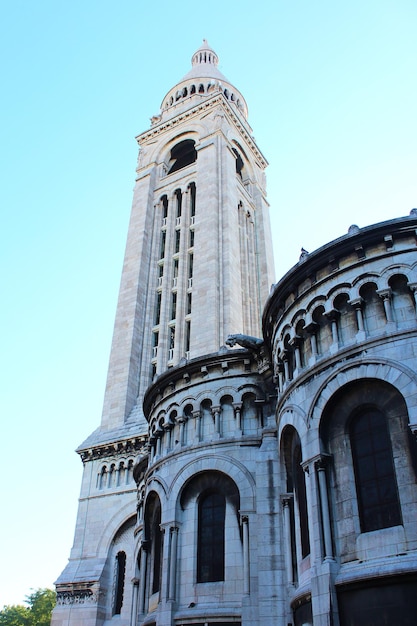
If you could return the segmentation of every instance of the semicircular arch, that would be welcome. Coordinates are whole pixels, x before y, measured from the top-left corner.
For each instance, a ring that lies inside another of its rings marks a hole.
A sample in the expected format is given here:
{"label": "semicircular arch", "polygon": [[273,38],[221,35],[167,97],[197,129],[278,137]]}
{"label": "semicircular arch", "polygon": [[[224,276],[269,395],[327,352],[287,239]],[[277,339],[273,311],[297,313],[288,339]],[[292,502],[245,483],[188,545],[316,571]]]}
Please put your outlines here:
{"label": "semicircular arch", "polygon": [[241,510],[252,511],[255,509],[255,482],[250,472],[241,462],[224,455],[215,454],[200,456],[192,460],[181,468],[175,475],[169,488],[168,497],[178,505],[181,493],[184,487],[193,476],[199,473],[217,471],[225,474],[233,480],[239,489]]}
{"label": "semicircular arch", "polygon": [[317,391],[312,401],[307,417],[307,427],[311,428],[312,424],[319,425],[324,410],[331,397],[343,386],[348,383],[363,379],[375,379],[390,383],[404,398],[411,423],[417,424],[417,409],[414,404],[417,396],[417,374],[408,367],[399,362],[381,358],[362,357],[339,366],[338,371],[330,374],[323,382]]}

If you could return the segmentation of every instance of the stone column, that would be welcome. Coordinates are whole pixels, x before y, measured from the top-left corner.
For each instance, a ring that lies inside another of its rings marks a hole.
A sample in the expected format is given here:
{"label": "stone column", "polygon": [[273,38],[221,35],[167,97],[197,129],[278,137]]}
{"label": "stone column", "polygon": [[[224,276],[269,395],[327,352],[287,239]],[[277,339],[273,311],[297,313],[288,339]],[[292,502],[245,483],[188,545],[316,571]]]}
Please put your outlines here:
{"label": "stone column", "polygon": [[166,443],[165,448],[165,452],[168,453],[171,449],[172,443],[171,438],[172,440],[172,432],[173,424],[169,422],[168,422],[164,424],[165,438]]}
{"label": "stone column", "polygon": [[249,546],[249,529],[248,524],[249,520],[247,515],[242,515],[241,520],[242,525],[243,543],[243,591],[244,595],[250,595],[250,569]]}
{"label": "stone column", "polygon": [[107,488],[110,488],[111,486],[113,474],[113,466],[110,466],[107,476]]}
{"label": "stone column", "polygon": [[139,583],[139,578],[133,578],[132,581],[133,588],[132,591],[132,606],[131,615],[130,626],[136,626],[137,621],[138,605]]}
{"label": "stone column", "polygon": [[322,527],[324,543],[324,558],[327,559],[333,560],[333,551],[330,519],[328,495],[326,475],[326,468],[328,461],[328,457],[322,457],[315,462],[315,467],[318,477],[318,483],[320,499]]}
{"label": "stone column", "polygon": [[284,376],[284,366],[282,361],[278,359],[277,366],[277,373],[278,391],[280,394],[283,390]]}
{"label": "stone column", "polygon": [[417,310],[417,283],[408,282],[407,284],[411,291],[412,291],[414,299],[415,307]]}
{"label": "stone column", "polygon": [[199,410],[195,411],[192,414],[195,419],[195,442],[197,443],[201,441],[201,415]]}
{"label": "stone column", "polygon": [[235,414],[236,422],[236,429],[240,435],[241,433],[242,435],[241,413],[241,409],[242,407],[241,403],[234,403],[233,406]]}
{"label": "stone column", "polygon": [[332,338],[332,342],[331,351],[337,350],[339,346],[338,327],[337,321],[340,315],[339,311],[333,309],[324,313],[331,323]]}
{"label": "stone column", "polygon": [[212,412],[214,417],[215,427],[215,432],[218,437],[222,436],[221,435],[220,411],[220,406],[215,406],[217,407],[212,407]]}
{"label": "stone column", "polygon": [[137,514],[136,521],[136,527],[140,525],[142,521],[143,509],[143,493],[141,492],[137,492],[137,496],[136,513]]}
{"label": "stone column", "polygon": [[[152,435],[149,440],[149,449],[150,461],[151,463],[154,459],[155,455],[155,451],[156,439],[155,435]],[[127,465],[126,467],[126,473],[127,471]]]}
{"label": "stone column", "polygon": [[295,361],[295,368],[298,373],[302,367],[301,359],[300,344],[302,339],[298,336],[295,336],[295,337],[291,339],[290,344],[293,348],[294,349]]}
{"label": "stone column", "polygon": [[390,323],[394,321],[393,318],[391,302],[391,295],[392,293],[390,288],[386,288],[388,289],[378,290],[377,293],[383,301],[384,309],[387,323]]}
{"label": "stone column", "polygon": [[170,558],[169,579],[169,583],[168,600],[175,600],[176,596],[176,578],[177,556],[178,532],[178,526],[173,526],[170,530]]}
{"label": "stone column", "polygon": [[156,440],[156,449],[155,453],[156,457],[160,457],[161,455],[161,447],[162,431],[158,429],[155,434],[156,434],[157,439]]}
{"label": "stone column", "polygon": [[144,614],[145,612],[145,603],[146,585],[147,567],[148,555],[148,551],[150,546],[148,541],[142,541],[142,549],[140,563],[140,571],[139,596],[139,613]]}
{"label": "stone column", "polygon": [[129,466],[129,462],[127,462],[125,466],[125,484],[127,485],[129,482],[129,471],[130,467]]}
{"label": "stone column", "polygon": [[356,298],[349,301],[347,302],[354,308],[356,316],[358,331],[359,332],[365,332],[363,314],[362,308],[363,306],[363,299],[360,297]]}
{"label": "stone column", "polygon": [[290,381],[289,370],[288,355],[285,350],[283,354],[284,372],[284,382]]}
{"label": "stone column", "polygon": [[182,214],[184,218],[184,222],[185,222],[187,226],[189,226],[190,220],[190,192],[188,184],[187,186],[183,193],[182,200]]}
{"label": "stone column", "polygon": [[314,363],[318,356],[317,339],[316,335],[318,328],[318,324],[312,321],[305,325],[304,330],[308,333],[310,337],[311,349],[311,358]]}
{"label": "stone column", "polygon": [[291,502],[294,496],[290,495],[285,495],[282,499],[283,510],[284,518],[284,539],[285,561],[287,580],[289,584],[293,584],[293,563],[292,550],[291,527]]}
{"label": "stone column", "polygon": [[181,447],[182,446],[185,445],[185,426],[186,418],[183,416],[181,416],[177,418],[177,420],[180,425],[179,443]]}

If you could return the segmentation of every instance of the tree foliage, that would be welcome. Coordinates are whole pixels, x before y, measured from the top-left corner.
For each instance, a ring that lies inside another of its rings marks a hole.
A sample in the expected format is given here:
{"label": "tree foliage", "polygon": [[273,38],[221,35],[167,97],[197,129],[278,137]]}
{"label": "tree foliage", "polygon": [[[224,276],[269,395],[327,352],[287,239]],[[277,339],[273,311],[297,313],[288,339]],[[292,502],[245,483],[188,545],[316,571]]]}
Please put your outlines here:
{"label": "tree foliage", "polygon": [[18,605],[14,605],[4,606],[0,613],[0,626],[49,626],[51,621],[51,614],[56,602],[56,595],[54,591],[49,589],[44,588],[42,589],[37,589],[27,596],[25,601],[28,606]]}

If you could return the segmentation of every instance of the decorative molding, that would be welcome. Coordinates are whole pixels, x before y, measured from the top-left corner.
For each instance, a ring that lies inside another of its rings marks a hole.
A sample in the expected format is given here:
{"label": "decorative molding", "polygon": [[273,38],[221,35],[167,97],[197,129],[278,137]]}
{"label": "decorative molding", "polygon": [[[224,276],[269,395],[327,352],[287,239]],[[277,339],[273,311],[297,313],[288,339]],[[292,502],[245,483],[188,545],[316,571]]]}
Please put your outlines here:
{"label": "decorative molding", "polygon": [[90,604],[96,604],[106,596],[105,591],[98,589],[97,583],[90,584],[86,582],[84,585],[75,587],[71,585],[66,585],[61,589],[57,586],[57,606],[79,605]]}
{"label": "decorative molding", "polygon": [[244,126],[232,109],[230,105],[222,93],[211,97],[203,103],[184,112],[172,118],[166,122],[156,126],[136,137],[137,143],[141,146],[154,138],[187,120],[201,116],[202,112],[212,109],[217,105],[221,105],[230,118],[233,124],[237,129],[251,150],[256,160],[262,169],[266,168],[268,163],[259,150],[252,136]]}
{"label": "decorative molding", "polygon": [[119,441],[111,443],[101,444],[84,449],[78,449],[77,451],[84,463],[88,461],[107,458],[115,458],[122,455],[140,452],[144,452],[144,447],[148,439],[147,435],[141,435],[143,436],[129,438]]}

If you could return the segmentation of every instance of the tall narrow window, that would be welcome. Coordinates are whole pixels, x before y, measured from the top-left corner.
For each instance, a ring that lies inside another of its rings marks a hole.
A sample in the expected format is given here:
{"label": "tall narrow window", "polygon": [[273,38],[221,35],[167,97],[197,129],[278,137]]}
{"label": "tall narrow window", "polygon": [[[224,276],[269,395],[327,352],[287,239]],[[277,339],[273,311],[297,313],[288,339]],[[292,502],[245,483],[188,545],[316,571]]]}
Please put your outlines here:
{"label": "tall narrow window", "polygon": [[380,529],[400,525],[402,521],[390,438],[386,419],[382,412],[374,408],[366,408],[355,416],[350,427],[350,439],[352,451],[359,512],[362,533]]}
{"label": "tall narrow window", "polygon": [[186,313],[187,315],[191,314],[192,304],[192,292],[188,292],[187,295],[187,304]]}
{"label": "tall narrow window", "polygon": [[225,515],[225,498],[220,492],[207,492],[201,497],[198,506],[198,535],[197,558],[197,582],[203,583],[205,582],[224,581]]}
{"label": "tall narrow window", "polygon": [[160,259],[163,259],[165,255],[166,236],[166,231],[162,231],[161,235],[160,254]]}
{"label": "tall narrow window", "polygon": [[171,320],[177,319],[176,318],[177,298],[177,292],[172,292],[171,307]]}
{"label": "tall narrow window", "polygon": [[153,358],[157,357],[157,352],[159,341],[159,333],[160,332],[156,331],[154,332],[153,333],[153,337],[152,352],[152,356]]}
{"label": "tall narrow window", "polygon": [[191,218],[195,217],[196,207],[196,186],[194,182],[193,182],[189,184],[190,194],[190,214]]}
{"label": "tall narrow window", "polygon": [[166,219],[168,215],[168,200],[167,195],[163,195],[161,199],[162,203],[162,215],[164,219]]}
{"label": "tall narrow window", "polygon": [[174,356],[175,338],[175,326],[170,326],[169,329],[169,355],[168,360],[172,360]]}
{"label": "tall narrow window", "polygon": [[173,266],[173,279],[172,284],[173,288],[176,288],[177,286],[178,281],[179,265],[179,261],[178,259],[174,259]]}
{"label": "tall narrow window", "polygon": [[190,349],[190,321],[186,321],[185,326],[185,352],[188,353]]}
{"label": "tall narrow window", "polygon": [[193,254],[189,254],[188,267],[188,288],[191,288],[192,286],[193,270]]}
{"label": "tall narrow window", "polygon": [[158,271],[157,286],[160,287],[162,286],[163,278],[164,267],[163,263],[160,263],[158,266]]}
{"label": "tall narrow window", "polygon": [[115,593],[113,614],[117,615],[121,613],[123,603],[124,587],[125,580],[126,558],[126,553],[122,551],[117,553],[116,560],[116,570]]}
{"label": "tall narrow window", "polygon": [[175,231],[175,247],[174,252],[177,253],[179,252],[180,246],[180,231],[179,229]]}
{"label": "tall narrow window", "polygon": [[182,193],[180,189],[178,189],[175,191],[176,203],[176,217],[179,218],[181,217],[182,209]]}
{"label": "tall narrow window", "polygon": [[157,295],[156,303],[155,316],[155,325],[157,325],[160,323],[161,305],[162,296],[161,292],[158,292]]}
{"label": "tall narrow window", "polygon": [[162,555],[163,553],[163,533],[161,530],[161,504],[158,495],[153,491],[148,497],[145,506],[144,521],[145,529],[145,538],[148,545],[148,555],[147,566],[149,573],[149,578],[147,582],[147,593],[151,595],[159,592],[161,585]]}
{"label": "tall narrow window", "polygon": [[190,229],[190,239],[189,246],[190,248],[194,247],[194,230]]}

